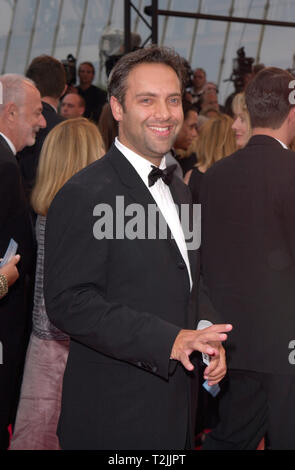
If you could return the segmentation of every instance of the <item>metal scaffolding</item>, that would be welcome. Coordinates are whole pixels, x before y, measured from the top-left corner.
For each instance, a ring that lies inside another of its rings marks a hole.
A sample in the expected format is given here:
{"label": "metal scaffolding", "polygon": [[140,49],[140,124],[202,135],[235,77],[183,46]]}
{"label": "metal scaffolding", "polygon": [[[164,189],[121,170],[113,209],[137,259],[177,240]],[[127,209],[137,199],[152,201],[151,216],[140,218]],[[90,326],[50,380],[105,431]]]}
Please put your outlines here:
{"label": "metal scaffolding", "polygon": [[[175,47],[188,61],[194,68],[197,60],[208,65],[218,85],[222,85],[225,74],[229,74],[230,63],[228,59],[233,53],[233,45],[239,47],[238,43],[251,48],[251,55],[258,61],[271,62],[274,57],[274,63],[284,67],[282,60],[275,60],[281,57],[283,52],[285,56],[286,68],[289,55],[291,65],[294,52],[292,38],[292,30],[287,30],[284,36],[289,39],[287,45],[278,50],[281,33],[276,34],[275,30],[278,26],[283,29],[295,27],[295,21],[276,21],[271,18],[294,20],[295,16],[294,0],[282,0],[277,3],[271,0],[258,1],[250,0],[229,0],[223,3],[222,15],[208,14],[207,11],[215,12],[214,6],[219,7],[218,0],[197,0],[188,3],[191,9],[195,3],[195,11],[174,11],[175,5],[186,8],[186,1],[178,2],[171,0],[150,0],[147,5],[146,0],[54,0],[0,0],[2,18],[0,34],[1,47],[0,54],[0,73],[11,72],[23,73],[35,54],[47,53],[62,60],[69,52],[79,60],[84,60],[85,53],[90,55],[86,57],[97,66],[99,83],[104,84],[105,77],[102,69],[103,65],[99,52],[99,37],[107,28],[122,35],[125,51],[131,51],[134,32],[142,37],[141,48],[150,42]],[[190,25],[175,40],[173,31],[177,33],[184,23],[171,21],[176,18],[191,18]],[[216,31],[216,49],[211,49],[211,37],[203,34],[203,26],[208,29],[208,21],[211,29]],[[269,28],[278,39],[272,48],[266,44],[265,37],[270,33]],[[244,34],[248,25],[259,25],[255,30],[255,39],[250,35]],[[210,56],[203,54],[203,50],[213,51],[215,64],[206,59]],[[214,22],[223,22],[226,27],[213,28]],[[91,28],[97,28],[99,32],[95,41]],[[232,27],[235,23],[243,26],[239,29]],[[158,7],[165,4],[166,10]],[[242,11],[242,16],[237,15]]]}

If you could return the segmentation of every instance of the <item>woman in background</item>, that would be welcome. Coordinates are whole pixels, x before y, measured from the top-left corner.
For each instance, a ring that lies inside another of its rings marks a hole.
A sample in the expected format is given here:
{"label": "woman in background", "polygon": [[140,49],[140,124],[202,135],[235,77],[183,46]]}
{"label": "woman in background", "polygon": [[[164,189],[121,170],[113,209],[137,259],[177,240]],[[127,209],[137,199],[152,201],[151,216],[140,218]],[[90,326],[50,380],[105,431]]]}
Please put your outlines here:
{"label": "woman in background", "polygon": [[14,431],[10,450],[59,450],[59,444],[56,431],[60,410],[60,405],[63,376],[68,354],[69,338],[51,324],[47,316],[44,302],[43,289],[44,239],[47,212],[52,201],[59,190],[74,174],[101,157],[105,153],[102,139],[96,125],[84,118],[78,118],[64,121],[55,127],[48,135],[43,146],[38,167],[36,183],[32,193],[32,205],[34,210],[38,215],[36,225],[36,233],[38,245],[33,314],[33,327],[27,353],[20,399]]}
{"label": "woman in background", "polygon": [[198,141],[196,142],[196,146],[198,161],[194,168],[186,174],[184,181],[191,188],[193,203],[198,203],[201,183],[203,175],[207,169],[217,161],[233,153],[237,148],[234,133],[232,129],[233,121],[227,114],[221,114],[219,117],[206,121],[202,127]]}
{"label": "woman in background", "polygon": [[246,104],[244,91],[235,95],[232,104],[232,109],[234,117],[234,121],[232,127],[234,131],[237,145],[239,149],[240,148],[244,147],[247,143],[251,136],[251,128],[250,119]]}

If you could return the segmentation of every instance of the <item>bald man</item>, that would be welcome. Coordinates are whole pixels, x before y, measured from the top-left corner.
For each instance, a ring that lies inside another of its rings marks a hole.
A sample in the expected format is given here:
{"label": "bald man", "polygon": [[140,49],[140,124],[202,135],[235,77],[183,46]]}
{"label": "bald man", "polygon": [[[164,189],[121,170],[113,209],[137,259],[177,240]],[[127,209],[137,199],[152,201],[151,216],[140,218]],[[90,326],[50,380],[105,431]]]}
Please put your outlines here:
{"label": "bald man", "polygon": [[3,93],[0,102],[0,234],[0,256],[2,258],[12,237],[18,244],[18,252],[22,258],[19,264],[19,278],[0,301],[0,345],[3,351],[3,357],[0,363],[0,450],[7,450],[9,442],[8,425],[14,423],[23,366],[31,321],[31,311],[29,307],[29,296],[28,281],[33,274],[34,260],[34,244],[32,228],[16,154],[25,147],[34,145],[38,131],[46,126],[46,121],[42,113],[42,105],[40,93],[32,81],[22,76],[13,74],[0,75],[0,82]]}
{"label": "bald man", "polygon": [[83,97],[76,93],[70,93],[65,95],[62,101],[60,113],[65,119],[75,118],[83,116],[83,115],[85,111],[85,101]]}

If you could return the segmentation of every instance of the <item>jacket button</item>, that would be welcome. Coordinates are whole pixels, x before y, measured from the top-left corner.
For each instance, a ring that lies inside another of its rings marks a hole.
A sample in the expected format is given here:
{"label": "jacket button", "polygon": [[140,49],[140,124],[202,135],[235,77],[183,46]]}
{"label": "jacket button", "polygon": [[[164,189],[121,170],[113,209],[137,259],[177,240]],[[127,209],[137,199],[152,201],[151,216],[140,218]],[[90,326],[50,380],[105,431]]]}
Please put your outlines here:
{"label": "jacket button", "polygon": [[182,270],[184,270],[186,266],[183,262],[179,262],[178,264],[178,268]]}

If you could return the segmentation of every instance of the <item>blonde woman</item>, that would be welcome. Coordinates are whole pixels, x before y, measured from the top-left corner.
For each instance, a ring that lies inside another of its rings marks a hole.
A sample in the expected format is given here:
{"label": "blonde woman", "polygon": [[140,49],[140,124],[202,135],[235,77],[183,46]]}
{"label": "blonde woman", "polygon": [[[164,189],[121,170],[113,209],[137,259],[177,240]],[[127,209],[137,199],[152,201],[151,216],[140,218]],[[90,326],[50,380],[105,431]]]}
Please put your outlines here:
{"label": "blonde woman", "polygon": [[65,121],[56,126],[48,135],[43,146],[38,167],[36,183],[32,193],[32,206],[38,215],[36,225],[36,233],[38,245],[33,317],[33,328],[27,354],[20,400],[13,437],[11,444],[11,450],[58,450],[59,446],[56,430],[59,414],[63,374],[68,354],[69,341],[67,336],[52,325],[47,316],[44,302],[43,288],[44,237],[47,212],[54,197],[64,184],[76,173],[99,158],[105,153],[102,139],[97,127],[85,118],[78,118]]}
{"label": "blonde woman", "polygon": [[232,109],[234,117],[234,121],[232,127],[235,133],[236,143],[238,148],[244,147],[247,143],[251,136],[251,128],[250,119],[246,104],[244,92],[236,94],[234,98],[232,104]]}
{"label": "blonde woman", "polygon": [[227,114],[222,114],[217,118],[208,120],[202,127],[198,141],[196,143],[197,158],[198,162],[192,170],[186,174],[184,181],[191,188],[194,203],[198,203],[199,199],[199,194],[202,177],[206,170],[217,161],[233,153],[237,148],[234,133],[232,129],[233,121]]}

